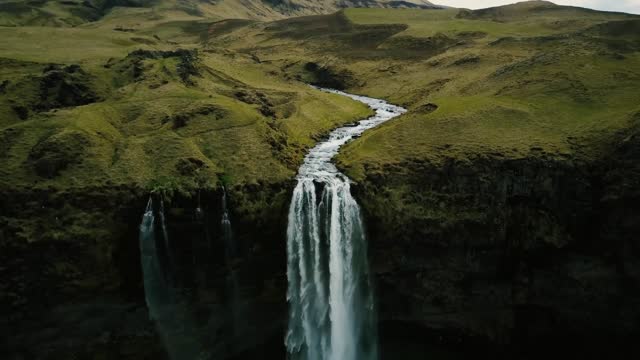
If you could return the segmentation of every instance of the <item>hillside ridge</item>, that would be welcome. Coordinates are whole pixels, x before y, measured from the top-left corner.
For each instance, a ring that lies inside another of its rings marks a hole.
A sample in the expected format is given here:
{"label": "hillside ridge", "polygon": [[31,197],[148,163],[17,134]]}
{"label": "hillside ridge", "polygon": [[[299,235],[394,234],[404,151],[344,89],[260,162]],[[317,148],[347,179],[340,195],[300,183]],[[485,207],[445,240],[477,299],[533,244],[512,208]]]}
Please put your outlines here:
{"label": "hillside ridge", "polygon": [[434,9],[440,7],[426,0],[247,0],[243,1],[229,0],[217,0],[213,1],[199,0],[45,0],[36,1],[16,0],[7,0],[0,3],[0,26],[54,26],[61,27],[76,26],[96,21],[108,16],[112,13],[122,13],[123,9],[134,13],[145,9],[153,11],[156,16],[165,17],[184,17],[214,19],[235,19],[274,20],[297,16],[328,14],[347,8],[393,8]]}

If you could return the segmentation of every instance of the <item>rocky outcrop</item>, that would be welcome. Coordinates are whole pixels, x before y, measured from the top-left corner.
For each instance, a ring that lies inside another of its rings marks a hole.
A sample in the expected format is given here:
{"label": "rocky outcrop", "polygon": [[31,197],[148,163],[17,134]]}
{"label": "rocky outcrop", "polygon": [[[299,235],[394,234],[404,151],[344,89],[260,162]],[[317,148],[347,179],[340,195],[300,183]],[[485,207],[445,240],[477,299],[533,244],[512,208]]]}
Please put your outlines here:
{"label": "rocky outcrop", "polygon": [[81,131],[65,130],[44,138],[32,148],[29,155],[29,159],[35,171],[39,176],[47,178],[52,178],[56,176],[71,164],[81,162],[83,153],[90,144],[90,138]]}
{"label": "rocky outcrop", "polygon": [[195,85],[193,77],[200,77],[201,75],[198,65],[199,65],[198,50],[179,49],[172,51],[165,51],[145,50],[139,49],[130,53],[123,59],[114,64],[112,59],[104,66],[108,68],[114,67],[118,73],[130,75],[134,81],[140,81],[144,79],[145,71],[144,61],[149,60],[153,60],[173,58],[177,59],[176,72],[183,84],[192,86]]}
{"label": "rocky outcrop", "polygon": [[88,74],[78,65],[61,66],[53,64],[48,66],[44,69],[43,74],[39,79],[40,91],[40,97],[39,102],[34,106],[38,110],[43,111],[51,109],[84,105],[98,101],[100,97],[92,90],[92,77]]}
{"label": "rocky outcrop", "polygon": [[84,70],[80,65],[40,64],[30,62],[7,59],[0,59],[2,65],[15,71],[16,75],[27,69],[31,69],[33,73],[18,77],[12,81],[4,80],[0,86],[0,95],[6,98],[10,108],[19,120],[27,120],[32,115],[56,109],[75,107],[94,103],[102,100],[96,78]]}

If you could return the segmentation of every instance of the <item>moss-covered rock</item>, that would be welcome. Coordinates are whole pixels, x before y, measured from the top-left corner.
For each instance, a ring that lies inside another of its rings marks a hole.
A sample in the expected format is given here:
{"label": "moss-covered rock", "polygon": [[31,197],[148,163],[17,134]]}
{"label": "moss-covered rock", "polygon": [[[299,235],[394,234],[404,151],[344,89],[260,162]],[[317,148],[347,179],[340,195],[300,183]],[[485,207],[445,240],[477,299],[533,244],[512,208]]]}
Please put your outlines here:
{"label": "moss-covered rock", "polygon": [[40,88],[39,101],[34,106],[35,111],[45,111],[50,109],[67,107],[85,105],[99,100],[99,98],[92,88],[92,79],[80,66],[76,65],[63,66],[53,65],[45,66],[42,76],[38,79]]}
{"label": "moss-covered rock", "polygon": [[90,139],[87,135],[80,131],[74,130],[63,130],[42,139],[31,150],[29,154],[29,160],[37,174],[42,177],[51,178],[58,176],[60,172],[72,165],[82,162],[83,157],[90,145]]}

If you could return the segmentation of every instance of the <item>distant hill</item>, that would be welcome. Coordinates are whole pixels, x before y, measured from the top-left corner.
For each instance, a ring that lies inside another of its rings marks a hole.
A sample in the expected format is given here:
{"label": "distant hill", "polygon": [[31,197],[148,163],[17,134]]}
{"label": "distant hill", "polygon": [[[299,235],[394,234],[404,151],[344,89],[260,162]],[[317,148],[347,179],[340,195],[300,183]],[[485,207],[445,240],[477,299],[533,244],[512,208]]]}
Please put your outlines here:
{"label": "distant hill", "polygon": [[235,18],[244,19],[269,20],[280,19],[292,16],[327,14],[346,8],[412,8],[416,9],[439,8],[429,1],[421,0],[246,0],[242,1],[234,0],[30,0],[7,0],[0,3],[0,26],[76,26],[84,23],[98,20],[118,7],[131,8],[152,8],[160,13],[181,13],[188,16],[221,19]]}

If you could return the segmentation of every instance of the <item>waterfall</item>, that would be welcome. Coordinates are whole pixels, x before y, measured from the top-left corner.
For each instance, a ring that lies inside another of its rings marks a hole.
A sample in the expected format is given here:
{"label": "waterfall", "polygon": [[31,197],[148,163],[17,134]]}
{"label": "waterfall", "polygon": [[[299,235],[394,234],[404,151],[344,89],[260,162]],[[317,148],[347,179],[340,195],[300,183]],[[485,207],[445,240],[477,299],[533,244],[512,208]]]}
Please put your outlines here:
{"label": "waterfall", "polygon": [[166,281],[166,276],[161,263],[156,240],[156,223],[154,213],[152,198],[149,198],[140,227],[140,233],[139,238],[140,243],[141,259],[146,302],[149,310],[150,318],[155,321],[159,320],[161,316],[163,306],[168,302],[168,289]]}
{"label": "waterfall", "polygon": [[163,247],[161,252],[164,262],[163,271],[167,285],[173,284],[174,280],[175,263],[173,257],[173,253],[170,246],[169,236],[166,224],[164,201],[161,198],[160,203],[159,216],[161,229],[162,231]]}
{"label": "waterfall", "polygon": [[[172,275],[171,270],[163,257],[171,259],[164,213],[164,205],[162,201],[158,210],[159,224],[157,224],[154,212],[154,203],[152,198],[149,198],[139,229],[139,242],[141,254],[141,261],[145,298],[150,318],[154,323],[168,353],[169,359],[175,360],[190,359],[197,359],[202,348],[195,332],[194,322],[184,301],[177,294],[174,287],[169,281]],[[158,240],[157,232],[158,226],[162,234],[162,240]]]}
{"label": "waterfall", "polygon": [[233,241],[233,236],[230,218],[227,203],[227,195],[226,188],[222,187],[223,192],[222,199],[222,221],[221,219],[222,234],[225,247],[226,257],[229,262],[236,254],[236,247]]}
{"label": "waterfall", "polygon": [[242,305],[240,293],[240,285],[238,272],[234,265],[235,257],[239,256],[233,235],[231,222],[227,202],[227,194],[226,189],[222,187],[223,192],[222,199],[222,213],[221,226],[222,236],[225,247],[225,254],[228,272],[227,278],[228,304],[230,310],[232,328],[234,335],[238,336],[242,332],[243,326]]}
{"label": "waterfall", "polygon": [[377,338],[373,291],[368,267],[366,239],[359,207],[350,191],[350,180],[338,171],[331,161],[342,145],[371,128],[404,113],[406,109],[375,99],[352,95],[333,90],[324,91],[345,95],[369,105],[376,113],[373,117],[360,121],[357,125],[336,129],[330,135],[329,139],[318,144],[308,154],[298,173],[298,182],[293,194],[288,217],[287,240],[287,264],[289,315],[289,322],[285,342],[290,358],[302,360],[377,360]]}

